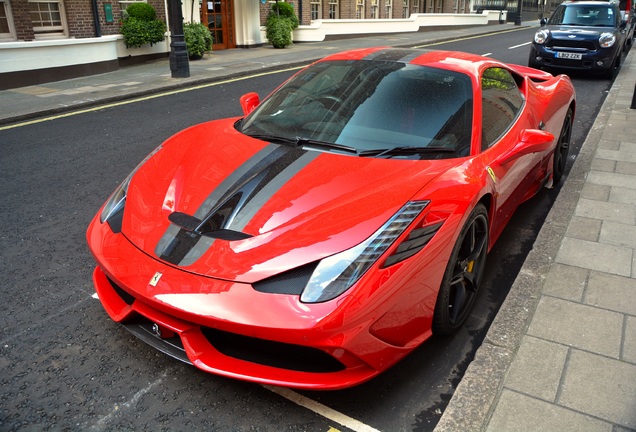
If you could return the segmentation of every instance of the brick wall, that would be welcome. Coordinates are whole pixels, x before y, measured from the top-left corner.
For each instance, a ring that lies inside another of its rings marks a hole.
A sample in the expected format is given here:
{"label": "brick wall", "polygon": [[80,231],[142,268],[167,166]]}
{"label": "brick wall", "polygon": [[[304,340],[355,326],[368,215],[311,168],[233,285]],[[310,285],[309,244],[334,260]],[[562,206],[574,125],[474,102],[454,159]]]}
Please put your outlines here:
{"label": "brick wall", "polygon": [[[67,25],[69,37],[80,38],[96,37],[94,22],[92,0],[63,0],[63,4]],[[121,24],[121,9],[118,0],[97,0],[97,4],[101,33],[103,35],[109,35],[118,34]],[[18,40],[26,41],[34,39],[33,27],[30,16],[28,0],[10,0],[12,14]],[[154,7],[157,13],[157,19],[166,22],[166,13],[163,0],[148,0],[149,4]],[[113,13],[113,23],[106,23],[104,4],[111,4]]]}
{"label": "brick wall", "polygon": [[31,21],[28,2],[25,0],[11,0],[10,2],[12,15],[13,17],[16,34],[18,40],[33,40],[34,38],[33,26],[31,25]]}

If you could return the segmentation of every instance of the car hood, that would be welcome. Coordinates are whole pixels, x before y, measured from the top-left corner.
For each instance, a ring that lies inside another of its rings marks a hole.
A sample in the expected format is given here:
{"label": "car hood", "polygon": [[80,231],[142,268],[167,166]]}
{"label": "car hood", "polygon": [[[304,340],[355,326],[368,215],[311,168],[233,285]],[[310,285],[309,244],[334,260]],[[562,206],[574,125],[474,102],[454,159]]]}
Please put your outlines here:
{"label": "car hood", "polygon": [[552,39],[581,40],[597,40],[601,33],[609,32],[610,33],[614,32],[614,28],[610,27],[601,27],[579,26],[547,26],[547,28],[550,32]]}
{"label": "car hood", "polygon": [[185,130],[168,140],[158,152],[137,170],[129,185],[121,232],[135,245],[147,254],[190,272],[222,279],[249,283],[323,258],[354,246],[369,237],[428,183],[441,173],[460,163],[461,159],[427,160],[404,160],[360,157],[282,146],[247,137],[233,127],[236,118],[206,123]]}

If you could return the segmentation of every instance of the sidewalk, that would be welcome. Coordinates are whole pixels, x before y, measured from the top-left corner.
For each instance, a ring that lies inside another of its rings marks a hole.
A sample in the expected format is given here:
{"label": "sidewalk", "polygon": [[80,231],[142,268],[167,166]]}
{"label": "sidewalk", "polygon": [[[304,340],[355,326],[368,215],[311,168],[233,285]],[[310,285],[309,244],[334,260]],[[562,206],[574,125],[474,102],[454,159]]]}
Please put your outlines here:
{"label": "sidewalk", "polygon": [[[436,431],[592,431],[623,432],[636,429],[636,250],[636,111],[629,108],[636,81],[636,63],[632,64],[636,50],[631,50],[586,140],[574,166],[506,300],[437,426]],[[294,45],[280,51],[269,47],[216,52],[190,64],[191,78],[172,79],[167,59],[121,69],[111,73],[9,90],[0,91],[0,127],[20,121],[173,89],[178,89],[286,66],[298,66],[340,50],[381,45],[404,46],[425,45],[456,37],[469,37],[482,33],[514,30],[512,23],[478,28],[370,37]]]}

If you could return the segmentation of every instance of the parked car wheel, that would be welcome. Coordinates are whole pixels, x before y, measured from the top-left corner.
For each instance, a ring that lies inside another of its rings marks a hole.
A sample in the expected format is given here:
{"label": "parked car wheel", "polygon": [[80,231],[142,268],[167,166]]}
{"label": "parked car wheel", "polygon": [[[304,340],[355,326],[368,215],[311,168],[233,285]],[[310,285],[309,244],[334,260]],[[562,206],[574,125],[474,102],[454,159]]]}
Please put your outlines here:
{"label": "parked car wheel", "polygon": [[560,182],[564,173],[571,137],[573,113],[572,114],[572,109],[569,109],[564,122],[555,150],[553,162],[553,184],[555,185]]}
{"label": "parked car wheel", "polygon": [[480,203],[473,210],[462,230],[449,260],[438,296],[434,313],[432,330],[434,334],[443,335],[452,334],[464,323],[475,301],[484,271],[488,246],[488,220],[487,211],[484,205]]}

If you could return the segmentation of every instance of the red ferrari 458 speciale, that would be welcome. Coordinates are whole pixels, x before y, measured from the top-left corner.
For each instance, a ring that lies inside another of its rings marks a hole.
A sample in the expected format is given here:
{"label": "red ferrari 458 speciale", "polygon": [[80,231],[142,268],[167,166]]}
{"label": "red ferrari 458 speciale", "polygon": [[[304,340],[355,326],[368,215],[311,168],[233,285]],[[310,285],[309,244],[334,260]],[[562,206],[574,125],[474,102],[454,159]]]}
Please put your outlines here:
{"label": "red ferrari 458 speciale", "polygon": [[450,334],[465,322],[478,292],[488,252],[519,204],[563,177],[575,108],[575,92],[569,78],[466,53],[378,47],[334,54],[301,70],[261,102],[254,92],[240,98],[245,117],[212,121],[194,126],[171,137],[148,156],[116,189],[92,221],[86,236],[97,264],[93,277],[98,296],[110,317],[159,350],[214,374],[266,384],[309,389],[338,389],[362,383],[389,368],[433,334]]}

